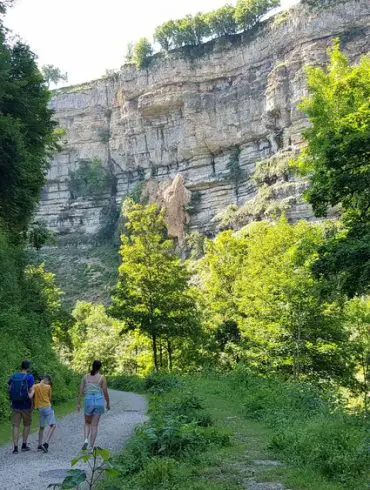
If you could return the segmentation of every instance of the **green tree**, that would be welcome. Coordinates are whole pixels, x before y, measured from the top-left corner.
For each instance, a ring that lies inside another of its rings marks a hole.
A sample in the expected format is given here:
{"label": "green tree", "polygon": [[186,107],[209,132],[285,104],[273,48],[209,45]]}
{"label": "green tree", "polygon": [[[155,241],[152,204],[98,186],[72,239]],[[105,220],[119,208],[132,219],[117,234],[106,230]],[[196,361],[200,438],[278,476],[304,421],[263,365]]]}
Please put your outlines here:
{"label": "green tree", "polygon": [[206,322],[209,322],[210,328],[214,327],[228,321],[238,319],[235,289],[236,281],[240,274],[247,250],[244,238],[238,235],[235,235],[229,230],[216,235],[218,236],[213,240],[206,240],[204,248],[205,253],[198,263],[196,267],[199,296],[198,300],[202,306],[201,309],[205,314]]}
{"label": "green tree", "polygon": [[207,15],[200,12],[195,15],[192,20],[194,33],[195,36],[196,44],[201,44],[204,39],[208,38],[211,34],[211,30],[207,17]]}
{"label": "green tree", "polygon": [[355,356],[356,364],[359,368],[359,382],[360,390],[362,394],[365,414],[369,413],[370,370],[370,297],[356,297],[348,301],[345,307],[346,321],[349,331],[350,338]]}
{"label": "green tree", "polygon": [[195,283],[198,291],[197,299],[203,314],[203,321],[206,329],[219,345],[220,334],[224,335],[225,327],[232,327],[231,333],[240,332],[240,340],[234,355],[263,372],[277,370],[297,378],[319,376],[324,379],[344,380],[349,383],[353,381],[350,349],[347,348],[348,332],[343,326],[343,319],[340,307],[334,302],[323,302],[320,283],[312,276],[311,267],[319,248],[325,239],[325,230],[321,227],[303,222],[293,226],[283,220],[277,224],[265,222],[253,223],[236,233],[229,231],[220,233],[214,241],[207,241],[204,257],[198,261]]}
{"label": "green tree", "polygon": [[45,176],[48,165],[48,157],[50,148],[54,146],[52,111],[48,109],[49,93],[44,85],[42,76],[37,67],[34,54],[30,51],[29,47],[19,41],[11,45],[6,42],[4,28],[0,26],[0,163],[0,222],[15,237],[25,230],[38,202],[40,191],[45,181]]}
{"label": "green tree", "polygon": [[171,367],[174,339],[195,334],[196,320],[195,306],[189,291],[188,281],[189,277],[187,271],[176,254],[173,241],[167,238],[167,230],[163,212],[154,205],[144,206],[127,200],[124,204],[123,213],[126,219],[125,227],[127,233],[122,235],[120,253],[122,262],[119,268],[119,280],[114,293],[112,311],[114,315],[123,320],[130,329],[138,329],[150,338],[152,343],[153,361],[156,371],[160,369],[159,348],[163,344],[167,350],[169,367]]}
{"label": "green tree", "polygon": [[92,358],[99,359],[103,362],[105,372],[110,375],[124,374],[147,374],[152,368],[150,343],[148,339],[135,330],[129,332],[125,331],[125,326],[123,322],[108,315],[103,304],[94,304],[83,301],[78,301],[72,313],[74,323],[70,328],[71,348],[72,352],[71,361],[73,368],[79,372],[84,372],[89,368]]}
{"label": "green tree", "polygon": [[175,23],[172,19],[160,25],[155,29],[154,34],[154,39],[159,43],[163,50],[168,51],[172,47],[174,42]]}
{"label": "green tree", "polygon": [[196,36],[194,29],[193,18],[191,15],[187,15],[187,16],[181,19],[174,21],[174,43],[175,47],[179,48],[185,46],[192,46],[196,45],[197,41]]}
{"label": "green tree", "polygon": [[127,43],[125,58],[125,62],[130,63],[132,63],[134,58],[134,43],[131,41]]}
{"label": "green tree", "polygon": [[218,37],[235,34],[237,31],[237,24],[235,18],[235,9],[232,5],[228,4],[207,14],[206,17],[207,23],[209,26],[210,32],[213,36]]}
{"label": "green tree", "polygon": [[116,372],[119,361],[119,355],[121,340],[120,334],[123,328],[122,322],[108,316],[103,305],[98,304],[96,305],[84,302],[77,302],[72,314],[75,320],[71,334],[73,350],[72,363],[72,367],[79,372],[86,372],[89,368],[92,359],[97,359],[102,360],[106,373],[112,374]]}
{"label": "green tree", "polygon": [[66,73],[63,74],[59,68],[53,65],[49,64],[48,65],[44,65],[41,67],[41,71],[43,75],[44,79],[47,83],[49,88],[51,83],[55,85],[56,85],[61,81],[69,82],[68,81],[68,74]]}
{"label": "green tree", "polygon": [[240,30],[247,30],[251,28],[255,25],[270,11],[280,5],[280,0],[237,0],[235,10],[235,20]]}
{"label": "green tree", "polygon": [[258,362],[273,369],[279,369],[297,378],[312,375],[340,380],[352,373],[347,371],[349,355],[346,349],[347,335],[343,325],[343,320],[339,305],[322,301],[321,286],[311,274],[311,264],[315,259],[317,250],[325,238],[324,231],[321,227],[302,222],[292,226],[283,219],[277,225],[265,222],[252,224],[246,228],[246,240],[248,252],[244,261],[244,266],[235,286],[239,313],[243,316],[240,328],[253,347]]}
{"label": "green tree", "polygon": [[138,40],[134,46],[133,51],[133,60],[136,66],[140,69],[145,68],[148,66],[150,58],[153,53],[153,48],[148,39],[143,37]]}
{"label": "green tree", "polygon": [[190,258],[194,260],[200,259],[204,254],[204,249],[206,237],[197,231],[194,231],[187,235],[186,236],[185,241],[188,253],[190,253]]}
{"label": "green tree", "polygon": [[47,225],[44,221],[40,220],[35,220],[37,221],[32,222],[28,230],[28,239],[29,245],[39,251],[44,245],[48,243],[53,242],[54,238],[53,232],[48,229]]}
{"label": "green tree", "polygon": [[107,168],[103,167],[102,163],[97,157],[90,161],[81,161],[78,168],[74,171],[70,172],[69,179],[69,188],[71,195],[71,197],[75,199],[79,197],[90,198],[108,193],[111,185],[111,177]]}
{"label": "green tree", "polygon": [[[59,363],[52,347],[53,324],[60,311],[60,290],[56,287],[54,276],[46,271],[43,266],[27,266],[27,256],[25,250],[26,240],[29,236],[27,229],[38,201],[40,191],[43,186],[50,152],[55,146],[54,125],[51,121],[52,112],[47,107],[50,95],[35,62],[35,55],[21,42],[10,43],[6,41],[6,30],[0,18],[0,278],[0,356],[2,360],[2,370],[0,374],[0,385],[5,386],[7,376],[18,367],[21,357],[31,357],[34,370],[35,375],[50,371],[53,375],[55,386],[55,397],[57,401],[71,396],[71,386],[73,378],[68,370]],[[9,405],[5,390],[0,391],[0,419],[8,415]],[[13,2],[0,2],[0,12],[4,13],[6,6]],[[39,237],[35,243],[40,244]]]}
{"label": "green tree", "polygon": [[327,69],[315,68],[308,68],[308,86],[310,94],[301,104],[301,109],[308,114],[311,125],[303,134],[308,144],[303,150],[298,161],[298,167],[301,172],[309,177],[310,186],[306,194],[307,199],[312,205],[316,216],[326,216],[329,207],[340,205],[344,229],[325,243],[320,252],[320,258],[313,268],[319,276],[336,279],[341,289],[350,295],[368,291],[370,283],[370,113],[370,56],[363,57],[358,64],[352,67],[346,57],[341,53],[338,40],[329,51],[330,62]]}
{"label": "green tree", "polygon": [[236,199],[238,199],[239,191],[239,186],[241,181],[243,177],[243,172],[240,166],[240,155],[241,151],[240,147],[236,146],[231,150],[228,163],[227,163],[226,167],[228,171],[228,179],[233,183],[235,187],[235,191]]}

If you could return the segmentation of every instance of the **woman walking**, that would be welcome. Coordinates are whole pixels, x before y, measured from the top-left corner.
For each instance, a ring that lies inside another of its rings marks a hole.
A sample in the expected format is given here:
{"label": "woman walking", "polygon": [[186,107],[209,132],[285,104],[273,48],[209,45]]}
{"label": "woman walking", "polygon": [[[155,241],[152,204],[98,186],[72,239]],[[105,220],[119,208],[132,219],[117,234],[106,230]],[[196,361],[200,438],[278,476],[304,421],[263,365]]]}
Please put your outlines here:
{"label": "woman walking", "polygon": [[84,430],[84,434],[85,440],[81,450],[93,450],[98,431],[98,427],[101,415],[104,413],[104,398],[106,403],[106,409],[110,411],[110,404],[109,395],[107,387],[107,379],[99,373],[103,364],[98,360],[94,360],[90,373],[84,376],[81,382],[77,405],[77,410],[80,411],[81,407],[81,398],[84,397],[84,415],[85,419]]}

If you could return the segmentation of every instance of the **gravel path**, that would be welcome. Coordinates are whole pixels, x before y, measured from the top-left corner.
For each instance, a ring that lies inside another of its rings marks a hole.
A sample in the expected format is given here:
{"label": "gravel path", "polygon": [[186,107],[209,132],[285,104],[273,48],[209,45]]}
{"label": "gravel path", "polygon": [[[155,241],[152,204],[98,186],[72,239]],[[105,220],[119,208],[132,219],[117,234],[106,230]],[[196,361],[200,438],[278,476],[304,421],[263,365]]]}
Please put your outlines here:
{"label": "gravel path", "polygon": [[[66,470],[70,468],[70,461],[78,454],[83,442],[83,419],[81,414],[73,413],[57,421],[57,427],[48,454],[37,453],[37,434],[32,434],[29,441],[33,451],[12,456],[10,445],[0,447],[0,490],[45,490],[50,483],[56,483],[62,481],[61,470]],[[144,422],[146,418],[147,403],[145,397],[131,393],[110,390],[111,404],[111,411],[107,414],[103,415],[99,427],[99,431],[96,444],[115,452],[119,452],[132,433],[136,425]]]}

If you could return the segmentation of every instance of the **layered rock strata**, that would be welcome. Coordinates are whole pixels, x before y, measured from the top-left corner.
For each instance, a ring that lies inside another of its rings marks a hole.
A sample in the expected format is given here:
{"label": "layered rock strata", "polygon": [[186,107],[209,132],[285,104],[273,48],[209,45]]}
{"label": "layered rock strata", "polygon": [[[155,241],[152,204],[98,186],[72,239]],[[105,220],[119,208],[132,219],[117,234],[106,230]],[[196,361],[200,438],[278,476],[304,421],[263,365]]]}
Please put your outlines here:
{"label": "layered rock strata", "polygon": [[[54,157],[38,213],[56,233],[69,234],[95,235],[105,225],[107,203],[119,204],[126,195],[133,192],[141,182],[155,190],[156,198],[165,204],[172,234],[182,240],[185,231],[196,229],[211,235],[218,227],[216,216],[230,205],[242,206],[256,198],[258,190],[253,176],[257,163],[273,156],[286,158],[302,146],[301,132],[308,122],[297,106],[306,92],[305,65],[325,65],[327,58],[327,49],[334,37],[340,37],[343,47],[354,63],[370,49],[370,4],[368,0],[349,0],[325,9],[311,10],[301,5],[268,20],[252,33],[213,41],[190,52],[177,52],[155,57],[147,69],[139,71],[132,65],[126,65],[113,77],[56,91],[51,103],[57,122],[66,131],[63,151]],[[72,174],[83,161],[89,161],[99,158],[114,180],[107,190],[87,197],[72,196],[69,183]],[[289,203],[285,210],[290,220],[312,219],[312,209],[299,198],[306,184],[293,176],[275,185],[274,198]],[[235,182],[229,164],[233,157],[242,177]],[[195,194],[197,202],[189,206]]]}

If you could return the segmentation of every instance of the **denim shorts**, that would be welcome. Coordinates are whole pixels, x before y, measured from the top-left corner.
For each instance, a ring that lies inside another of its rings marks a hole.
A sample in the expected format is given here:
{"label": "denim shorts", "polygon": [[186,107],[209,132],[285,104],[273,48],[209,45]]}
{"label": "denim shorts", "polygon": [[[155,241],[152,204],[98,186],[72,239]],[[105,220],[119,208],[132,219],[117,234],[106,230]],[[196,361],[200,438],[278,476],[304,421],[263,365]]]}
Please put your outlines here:
{"label": "denim shorts", "polygon": [[95,395],[91,394],[85,396],[84,403],[84,412],[85,416],[102,415],[104,412],[104,397],[100,394]]}
{"label": "denim shorts", "polygon": [[56,420],[54,410],[52,407],[43,407],[45,408],[40,408],[38,409],[40,418],[40,427],[43,428],[47,425],[51,426],[56,424]]}

